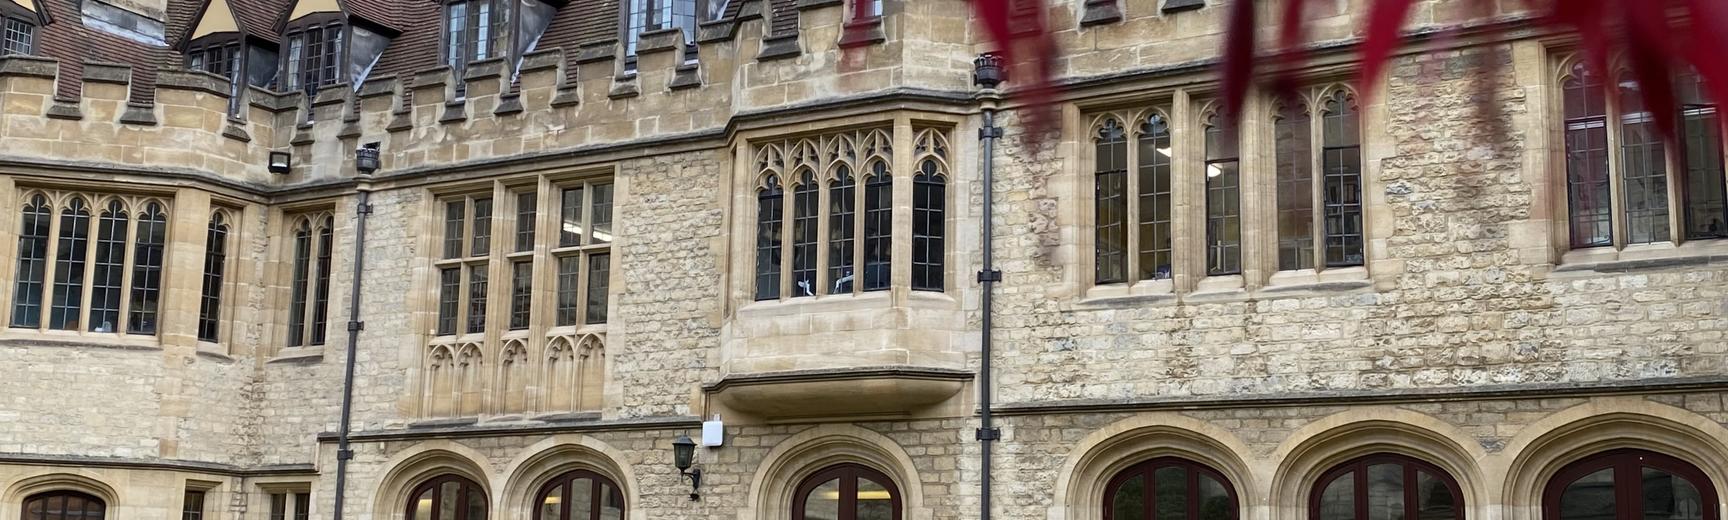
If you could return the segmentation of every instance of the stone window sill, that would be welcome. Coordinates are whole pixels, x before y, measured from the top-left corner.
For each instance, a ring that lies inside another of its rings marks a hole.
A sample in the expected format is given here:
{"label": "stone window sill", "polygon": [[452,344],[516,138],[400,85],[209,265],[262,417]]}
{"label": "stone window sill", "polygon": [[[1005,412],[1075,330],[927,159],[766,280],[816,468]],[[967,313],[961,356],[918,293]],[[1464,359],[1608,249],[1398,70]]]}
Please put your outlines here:
{"label": "stone window sill", "polygon": [[[605,323],[595,324],[557,326],[549,328],[545,334],[548,338],[565,336],[594,334],[599,335],[605,334],[607,330],[607,326]],[[505,334],[504,339],[516,339],[520,338],[524,339],[528,337],[525,331],[511,331]]]}
{"label": "stone window sill", "polygon": [[1234,293],[1241,292],[1246,290],[1245,276],[1239,274],[1217,275],[1204,277],[1197,283],[1193,292],[1186,297],[1191,300],[1198,298],[1204,299],[1218,293]]}
{"label": "stone window sill", "polygon": [[1175,300],[1174,283],[1171,279],[1142,280],[1131,285],[1122,284],[1096,285],[1085,291],[1079,303],[1083,305],[1091,305],[1114,306],[1124,304],[1151,303]]}
{"label": "stone window sill", "polygon": [[11,328],[0,334],[0,344],[33,347],[89,347],[125,350],[157,350],[161,348],[158,338],[154,336],[135,336],[107,333],[84,333],[76,331],[47,330]]}
{"label": "stone window sill", "polygon": [[236,362],[235,358],[226,354],[219,349],[207,350],[204,345],[200,345],[200,349],[196,352],[196,356],[213,360],[217,362],[226,364]]}
{"label": "stone window sill", "polygon": [[225,360],[232,361],[232,357],[228,355],[228,350],[224,345],[215,342],[199,341],[197,344],[197,353],[203,355]]}
{"label": "stone window sill", "polygon": [[840,47],[847,47],[859,45],[870,45],[884,43],[886,39],[881,16],[867,18],[846,22],[839,43]]}
{"label": "stone window sill", "polygon": [[739,309],[741,317],[761,317],[824,312],[838,312],[876,308],[885,308],[893,304],[892,290],[882,290],[851,294],[807,296],[775,300],[765,300],[750,302]]}
{"label": "stone window sill", "polygon": [[303,346],[299,347],[285,347],[278,351],[274,357],[267,361],[267,364],[316,364],[321,362],[324,354],[322,346]]}
{"label": "stone window sill", "polygon": [[1623,248],[1606,247],[1572,250],[1563,254],[1555,270],[1556,274],[1573,272],[1581,273],[1624,272],[1629,271],[1703,265],[1728,264],[1728,238],[1692,241],[1677,245],[1670,242],[1630,245]]}
{"label": "stone window sill", "polygon": [[1329,285],[1339,283],[1363,282],[1368,280],[1368,270],[1362,266],[1332,267],[1319,270],[1311,269],[1280,271],[1271,276],[1264,290],[1280,291],[1285,290],[1297,290],[1317,286]]}
{"label": "stone window sill", "polygon": [[914,290],[909,292],[908,303],[909,307],[922,308],[952,308],[958,303],[953,297],[944,292],[932,291]]}
{"label": "stone window sill", "polygon": [[468,343],[477,343],[484,342],[486,338],[485,332],[479,333],[465,333],[458,335],[435,335],[428,343],[431,345],[452,345]]}

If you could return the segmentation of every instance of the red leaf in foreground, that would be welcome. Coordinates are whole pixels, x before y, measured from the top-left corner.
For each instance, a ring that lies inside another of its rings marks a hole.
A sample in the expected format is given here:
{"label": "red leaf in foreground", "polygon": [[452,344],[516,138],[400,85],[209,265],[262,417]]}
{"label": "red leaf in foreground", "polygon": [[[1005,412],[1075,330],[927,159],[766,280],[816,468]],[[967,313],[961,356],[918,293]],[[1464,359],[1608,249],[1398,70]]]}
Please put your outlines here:
{"label": "red leaf in foreground", "polygon": [[1230,114],[1229,121],[1235,121],[1245,101],[1252,79],[1254,61],[1255,13],[1252,0],[1234,0],[1229,16],[1225,52],[1223,59],[1223,89],[1225,113]]}
{"label": "red leaf in foreground", "polygon": [[[1728,3],[1720,0],[1689,0],[1688,5],[1692,25],[1689,46],[1689,61],[1703,79],[1711,99],[1717,104],[1728,103]],[[1728,126],[1728,118],[1723,118],[1724,124]]]}
{"label": "red leaf in foreground", "polygon": [[870,33],[873,25],[872,20],[876,15],[870,11],[870,0],[851,0],[851,15],[848,21],[844,23],[839,44],[841,50],[840,71],[844,73],[854,72],[862,69],[866,50],[873,42]]}
{"label": "red leaf in foreground", "polygon": [[[1494,142],[1505,142],[1509,131],[1507,122],[1499,104],[1499,93],[1501,77],[1504,68],[1499,45],[1492,45],[1479,50],[1476,63],[1481,67],[1481,74],[1476,83],[1476,90],[1474,94],[1477,112],[1483,120],[1488,122],[1488,134]],[[1495,0],[1474,0],[1471,5],[1471,13],[1473,17],[1485,20],[1494,16]]]}
{"label": "red leaf in foreground", "polygon": [[1603,77],[1610,77],[1607,65],[1609,52],[1609,44],[1606,34],[1605,22],[1606,10],[1605,0],[1546,0],[1550,6],[1550,16],[1554,23],[1572,28],[1578,33],[1587,58],[1587,64],[1592,72]]}
{"label": "red leaf in foreground", "polygon": [[[1645,107],[1651,114],[1664,138],[1672,142],[1674,137],[1677,106],[1673,90],[1671,60],[1673,56],[1669,43],[1669,31],[1663,6],[1664,2],[1653,2],[1620,0],[1625,21],[1627,60],[1636,78]],[[1614,85],[1613,76],[1607,76],[1609,85]]]}
{"label": "red leaf in foreground", "polygon": [[1022,110],[1027,120],[1027,140],[1038,139],[1055,129],[1056,117],[1054,99],[1056,90],[1053,81],[1055,54],[1056,50],[1053,36],[1045,30],[1044,22],[1045,4],[1043,0],[972,0],[973,7],[995,47],[995,52],[1001,55],[1008,68],[1006,77],[1022,86],[1025,99]]}
{"label": "red leaf in foreground", "polygon": [[1380,73],[1395,47],[1401,42],[1399,32],[1415,0],[1376,0],[1370,9],[1369,19],[1362,51],[1362,75],[1359,83],[1362,90],[1361,96],[1366,101],[1373,91],[1374,83],[1379,80]]}
{"label": "red leaf in foreground", "polygon": [[1280,50],[1281,54],[1280,67],[1273,85],[1274,93],[1279,97],[1285,97],[1295,92],[1297,88],[1295,72],[1306,58],[1306,50],[1302,47],[1305,41],[1304,27],[1302,17],[1306,8],[1306,0],[1286,0],[1280,23]]}

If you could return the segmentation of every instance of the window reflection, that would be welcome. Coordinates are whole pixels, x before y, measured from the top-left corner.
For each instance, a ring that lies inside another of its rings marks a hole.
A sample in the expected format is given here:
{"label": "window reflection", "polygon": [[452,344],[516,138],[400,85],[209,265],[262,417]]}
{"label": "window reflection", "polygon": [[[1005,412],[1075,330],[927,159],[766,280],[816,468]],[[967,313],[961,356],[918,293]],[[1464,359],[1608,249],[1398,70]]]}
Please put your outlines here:
{"label": "window reflection", "polygon": [[793,520],[901,520],[900,501],[897,489],[885,475],[868,467],[855,464],[842,464],[818,471],[801,483],[793,505]]}
{"label": "window reflection", "polygon": [[805,518],[809,520],[835,520],[839,519],[840,502],[839,479],[832,479],[816,487],[807,497],[805,503]]}
{"label": "window reflection", "polygon": [[1164,457],[1139,463],[1118,473],[1106,487],[1105,517],[1110,520],[1234,520],[1239,515],[1233,491],[1224,483],[1223,476],[1210,468],[1183,459]]}
{"label": "window reflection", "polygon": [[1717,516],[1715,492],[1707,477],[1690,463],[1664,455],[1647,451],[1626,449],[1606,452],[1572,463],[1555,474],[1545,494],[1544,511],[1548,520],[1715,520]]}
{"label": "window reflection", "polygon": [[1324,520],[1463,520],[1463,501],[1458,485],[1445,472],[1428,463],[1400,455],[1382,454],[1364,457],[1335,467],[1323,476],[1324,487],[1317,489],[1313,504],[1313,517]]}
{"label": "window reflection", "polygon": [[562,474],[543,485],[539,494],[539,507],[534,510],[534,520],[619,520],[623,518],[624,507],[623,494],[607,478],[595,472],[584,470],[576,470]]}
{"label": "window reflection", "polygon": [[858,480],[858,487],[856,509],[856,520],[891,520],[893,516],[893,496],[887,487],[877,482],[861,476]]}

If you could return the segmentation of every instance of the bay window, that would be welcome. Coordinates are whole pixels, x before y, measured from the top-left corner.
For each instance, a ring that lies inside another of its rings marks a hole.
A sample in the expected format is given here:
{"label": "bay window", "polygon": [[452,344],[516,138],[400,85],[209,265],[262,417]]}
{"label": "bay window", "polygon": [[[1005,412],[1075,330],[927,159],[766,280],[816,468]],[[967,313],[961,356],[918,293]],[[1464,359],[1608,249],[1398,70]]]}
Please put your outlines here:
{"label": "bay window", "polygon": [[1728,237],[1728,196],[1725,192],[1723,142],[1717,104],[1705,96],[1699,77],[1691,72],[1676,77],[1675,88],[1679,103],[1673,142],[1666,139],[1639,85],[1629,72],[1618,71],[1611,86],[1581,62],[1571,61],[1562,68],[1560,86],[1568,235],[1568,244],[1573,249],[1626,247]]}
{"label": "bay window", "polygon": [[14,2],[0,2],[0,56],[15,55],[33,55],[36,50],[36,38],[41,19],[37,14]]}
{"label": "bay window", "polygon": [[945,134],[931,128],[916,131],[914,172],[895,174],[891,134],[885,130],[864,130],[758,145],[754,191],[754,272],[752,293],[755,300],[773,300],[889,290],[893,284],[895,237],[895,183],[911,182],[909,228],[900,232],[911,240],[910,289],[939,292],[946,290],[947,147]]}
{"label": "bay window", "polygon": [[284,40],[285,53],[282,78],[288,91],[303,91],[310,95],[316,93],[320,88],[343,81],[342,71],[344,60],[344,24],[338,15],[312,15],[291,25]]}
{"label": "bay window", "polygon": [[334,217],[324,212],[324,214],[302,215],[291,219],[292,246],[291,271],[287,347],[323,346],[326,341],[332,258]]}
{"label": "bay window", "polygon": [[26,196],[22,207],[11,319],[12,328],[149,336],[156,335],[167,237],[167,203],[148,197],[95,196],[77,193],[34,192]]}

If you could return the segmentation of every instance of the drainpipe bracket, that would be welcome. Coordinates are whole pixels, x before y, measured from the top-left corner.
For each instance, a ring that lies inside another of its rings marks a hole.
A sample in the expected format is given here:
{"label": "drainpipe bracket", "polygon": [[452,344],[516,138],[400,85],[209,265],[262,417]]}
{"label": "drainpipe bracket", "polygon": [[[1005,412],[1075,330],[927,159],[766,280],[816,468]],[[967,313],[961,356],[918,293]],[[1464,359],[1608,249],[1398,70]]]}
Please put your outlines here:
{"label": "drainpipe bracket", "polygon": [[1002,271],[995,269],[978,271],[977,281],[981,283],[996,282],[1000,282],[1003,280]]}
{"label": "drainpipe bracket", "polygon": [[999,441],[1001,438],[1001,430],[998,428],[978,428],[976,434],[977,441]]}
{"label": "drainpipe bracket", "polygon": [[346,449],[342,450],[338,450],[337,455],[337,460],[352,460],[354,457],[354,451],[350,449]]}
{"label": "drainpipe bracket", "polygon": [[368,203],[364,204],[357,204],[357,214],[368,215],[373,212],[373,205]]}
{"label": "drainpipe bracket", "polygon": [[352,332],[356,332],[363,331],[365,326],[363,321],[348,321],[347,331]]}
{"label": "drainpipe bracket", "polygon": [[1001,138],[1003,135],[1003,128],[998,126],[979,128],[979,137],[982,141],[984,139]]}

